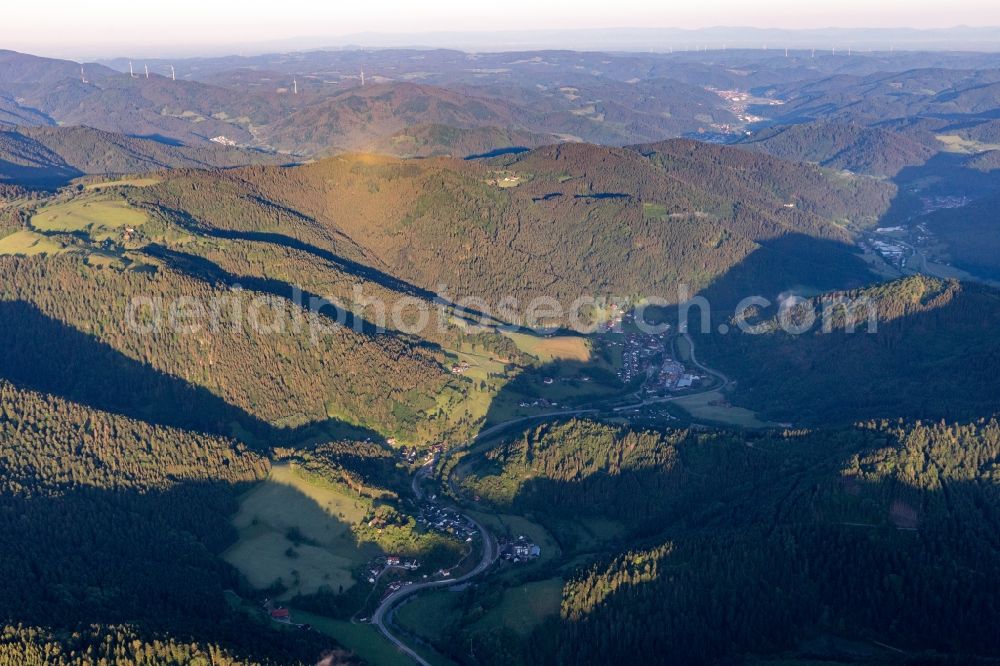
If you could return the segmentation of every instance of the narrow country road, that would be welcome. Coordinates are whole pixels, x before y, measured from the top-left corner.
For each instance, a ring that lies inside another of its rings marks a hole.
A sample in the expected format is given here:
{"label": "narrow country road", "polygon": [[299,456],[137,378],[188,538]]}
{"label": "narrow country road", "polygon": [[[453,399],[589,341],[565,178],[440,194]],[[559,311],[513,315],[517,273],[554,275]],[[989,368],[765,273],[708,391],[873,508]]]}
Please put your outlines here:
{"label": "narrow country road", "polygon": [[[476,520],[465,514],[460,515],[476,528],[482,537],[483,553],[479,563],[469,572],[453,579],[442,579],[411,584],[403,587],[386,597],[379,605],[369,621],[378,628],[383,635],[399,649],[421,666],[431,666],[428,662],[389,630],[393,609],[405,599],[423,590],[431,588],[443,588],[463,583],[486,571],[499,558],[499,550],[496,538]],[[433,462],[424,466],[415,474],[412,486],[417,499],[422,499],[422,493],[419,487],[419,479],[428,473]]]}
{"label": "narrow country road", "polygon": [[685,330],[680,333],[687,340],[690,351],[690,363],[707,374],[716,378],[722,384],[676,395],[664,396],[644,399],[636,403],[614,407],[611,411],[618,412],[632,410],[654,404],[669,402],[677,399],[714,391],[722,391],[733,383],[731,379],[724,374],[701,364],[696,358],[694,341]]}
{"label": "narrow country road", "polygon": [[[482,537],[483,553],[479,563],[470,571],[454,579],[443,579],[409,584],[392,593],[381,602],[369,620],[391,643],[421,666],[431,666],[425,659],[391,632],[389,628],[393,611],[402,601],[424,590],[434,588],[444,588],[464,583],[488,570],[499,557],[499,547],[496,539],[480,522],[453,507],[466,520],[476,528]],[[515,418],[494,425],[479,432],[464,448],[471,452],[475,450],[476,445],[512,426],[533,421],[600,412],[600,404],[585,408],[561,411]],[[686,331],[681,331],[689,345],[691,363],[704,372],[720,380],[721,386],[705,390],[721,390],[730,385],[731,381],[726,375],[702,365],[695,356],[695,344]],[[417,500],[423,500],[423,493],[419,481],[430,472],[436,462],[436,458],[420,468],[413,477],[412,490]],[[613,408],[614,412],[672,400],[679,396],[666,396],[647,399],[636,404]],[[452,485],[452,492],[458,492]],[[448,478],[450,486],[453,480]]]}
{"label": "narrow country road", "polygon": [[693,340],[685,329],[681,333],[689,345],[691,363],[698,368],[708,374],[717,378],[722,382],[722,386],[711,390],[723,390],[729,386],[732,382],[730,378],[718,371],[707,367],[701,364],[697,359],[695,351],[695,345]]}

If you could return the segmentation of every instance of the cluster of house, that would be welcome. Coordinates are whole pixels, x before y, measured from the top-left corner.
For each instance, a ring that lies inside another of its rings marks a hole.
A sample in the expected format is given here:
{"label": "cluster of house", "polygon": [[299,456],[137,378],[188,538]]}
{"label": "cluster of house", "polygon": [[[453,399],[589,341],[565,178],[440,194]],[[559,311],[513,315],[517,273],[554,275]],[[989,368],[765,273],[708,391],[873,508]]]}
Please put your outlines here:
{"label": "cluster of house", "polygon": [[[399,456],[402,461],[413,465],[419,457],[424,462],[428,462],[432,460],[434,456],[442,451],[443,447],[440,443],[428,449],[420,449],[416,447],[408,447],[404,446],[399,449]],[[395,440],[392,440],[390,445],[395,444]]]}
{"label": "cluster of house", "polygon": [[946,196],[924,196],[920,197],[922,208],[924,214],[933,212],[944,209],[962,208],[972,202],[972,198],[964,195],[948,195]]}
{"label": "cluster of house", "polygon": [[537,545],[529,541],[526,536],[522,535],[513,540],[501,540],[499,544],[500,548],[500,557],[508,561],[515,563],[527,562],[538,558],[541,554],[541,548]]}
{"label": "cluster of house", "polygon": [[388,585],[381,599],[383,601],[392,594],[396,592],[406,586],[412,585],[412,581],[394,581]]}
{"label": "cluster of house", "polygon": [[452,364],[451,371],[452,374],[461,374],[467,371],[470,367],[469,363],[463,361],[453,365]]}
{"label": "cluster of house", "polygon": [[556,407],[560,404],[555,401],[551,401],[545,398],[540,398],[530,401],[520,401],[519,406],[523,408],[532,407],[545,408]]}
{"label": "cluster of house", "polygon": [[477,533],[477,529],[460,514],[455,511],[433,503],[426,503],[421,508],[416,521],[429,529],[453,536],[458,539],[468,543],[472,542],[473,538]]}
{"label": "cluster of house", "polygon": [[665,333],[644,335],[636,333],[625,334],[621,341],[609,341],[608,344],[612,346],[622,346],[622,366],[618,373],[619,379],[626,384],[638,377],[649,374],[649,363],[652,358],[665,352],[667,344],[667,337]]}
{"label": "cluster of house", "polygon": [[618,304],[611,304],[610,309],[610,314],[608,320],[598,325],[596,333],[609,332],[619,327],[627,319],[633,316],[629,313],[627,314],[623,308],[619,308]]}
{"label": "cluster of house", "polygon": [[394,568],[409,571],[413,571],[420,568],[420,564],[418,560],[414,558],[405,558],[394,555],[373,558],[367,566],[368,578],[368,582],[374,584],[381,575],[386,571]]}

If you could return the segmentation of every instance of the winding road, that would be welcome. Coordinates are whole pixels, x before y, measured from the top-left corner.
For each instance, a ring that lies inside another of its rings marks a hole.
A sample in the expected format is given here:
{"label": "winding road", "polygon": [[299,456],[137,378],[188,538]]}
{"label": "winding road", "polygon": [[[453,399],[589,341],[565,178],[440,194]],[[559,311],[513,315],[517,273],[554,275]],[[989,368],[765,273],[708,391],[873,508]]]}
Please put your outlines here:
{"label": "winding road", "polygon": [[[461,576],[454,578],[440,579],[407,585],[392,593],[382,600],[372,615],[370,621],[391,643],[421,666],[432,666],[425,659],[390,631],[392,616],[395,608],[404,600],[424,590],[435,588],[444,588],[461,584],[487,571],[499,557],[499,547],[496,538],[478,521],[453,506],[451,507],[477,529],[482,537],[483,551],[481,559],[472,570]],[[481,431],[466,445],[450,452],[461,449],[474,450],[476,445],[512,426],[533,421],[600,412],[600,405],[573,410],[567,410],[515,418],[494,425]],[[689,344],[691,363],[703,371],[719,380],[722,385],[707,390],[721,390],[730,385],[732,381],[723,374],[702,365],[695,357],[695,344],[684,330],[682,334]],[[423,500],[423,493],[419,481],[431,472],[436,461],[436,457],[420,468],[413,477],[412,488],[415,498]],[[678,395],[646,399],[639,403],[615,408],[613,411],[632,409],[654,403],[674,400]],[[448,478],[450,486],[453,480]]]}
{"label": "winding road", "polygon": [[[415,583],[405,586],[387,596],[379,605],[370,619],[371,624],[375,625],[383,635],[399,649],[421,666],[431,666],[428,662],[389,630],[392,614],[395,607],[405,599],[423,590],[434,588],[444,588],[464,583],[489,569],[499,556],[499,547],[495,537],[476,520],[466,514],[461,514],[463,518],[475,527],[482,537],[483,551],[481,559],[472,570],[459,577]],[[431,461],[422,467],[414,476],[412,487],[418,500],[424,497],[419,485],[420,478],[428,474],[434,463]]]}

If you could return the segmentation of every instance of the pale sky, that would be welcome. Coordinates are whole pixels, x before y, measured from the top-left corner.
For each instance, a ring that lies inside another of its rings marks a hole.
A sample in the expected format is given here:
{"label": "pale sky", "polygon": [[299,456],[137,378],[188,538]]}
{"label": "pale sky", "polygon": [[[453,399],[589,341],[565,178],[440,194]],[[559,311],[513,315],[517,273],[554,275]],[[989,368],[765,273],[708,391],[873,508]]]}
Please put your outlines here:
{"label": "pale sky", "polygon": [[13,0],[0,9],[0,47],[47,55],[124,55],[132,51],[176,51],[208,46],[217,53],[229,45],[242,45],[300,37],[334,37],[363,32],[393,33],[630,27],[695,28],[725,25],[772,28],[877,27],[943,28],[960,25],[1000,26],[1000,3],[996,0],[615,0],[348,0],[244,0],[237,2],[206,0],[143,1]]}

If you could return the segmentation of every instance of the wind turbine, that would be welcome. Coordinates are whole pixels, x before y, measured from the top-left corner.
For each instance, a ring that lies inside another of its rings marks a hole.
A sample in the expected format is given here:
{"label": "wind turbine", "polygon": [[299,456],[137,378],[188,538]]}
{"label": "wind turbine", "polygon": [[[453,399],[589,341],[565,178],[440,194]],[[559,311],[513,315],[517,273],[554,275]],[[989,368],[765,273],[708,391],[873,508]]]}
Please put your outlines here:
{"label": "wind turbine", "polygon": [[361,84],[364,88],[365,84],[365,76],[363,67],[361,67],[360,72],[360,78]]}
{"label": "wind turbine", "polygon": [[297,95],[297,79],[293,78],[293,94],[296,95]]}
{"label": "wind turbine", "polygon": [[148,79],[149,79],[149,75],[148,64],[146,65],[144,65],[145,71],[145,78]]}
{"label": "wind turbine", "polygon": [[129,67],[130,77],[135,78],[136,78],[136,75],[134,74],[132,61],[129,61]]}
{"label": "wind turbine", "polygon": [[88,82],[85,76],[83,64],[81,62],[80,69],[81,80],[83,84],[87,84]]}
{"label": "wind turbine", "polygon": [[171,75],[171,79],[172,81],[176,81],[175,74],[174,66],[172,65],[170,65]]}

